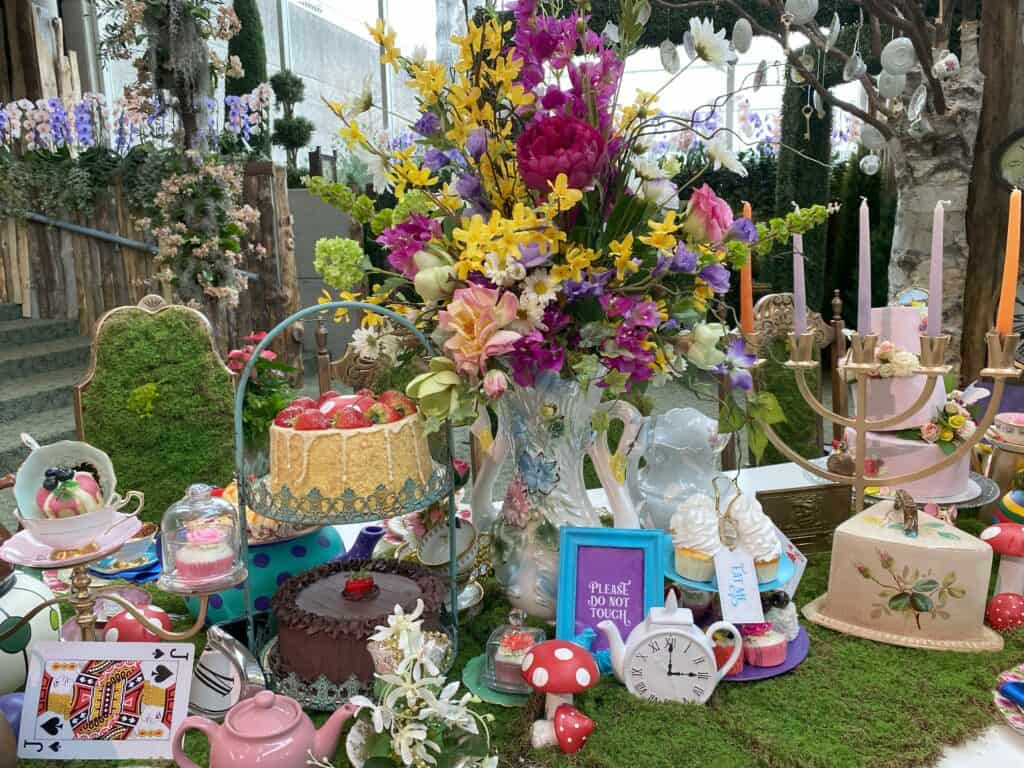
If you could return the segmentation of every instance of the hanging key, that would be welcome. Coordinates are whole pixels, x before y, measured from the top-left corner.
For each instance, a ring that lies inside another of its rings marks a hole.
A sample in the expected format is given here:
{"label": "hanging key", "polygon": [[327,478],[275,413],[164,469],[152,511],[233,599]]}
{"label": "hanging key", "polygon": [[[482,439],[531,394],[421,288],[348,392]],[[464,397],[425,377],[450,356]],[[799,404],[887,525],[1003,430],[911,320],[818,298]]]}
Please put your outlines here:
{"label": "hanging key", "polygon": [[810,141],[811,139],[810,125],[811,117],[814,111],[810,105],[805,105],[802,109],[802,113],[804,117],[806,126],[804,136],[805,140]]}

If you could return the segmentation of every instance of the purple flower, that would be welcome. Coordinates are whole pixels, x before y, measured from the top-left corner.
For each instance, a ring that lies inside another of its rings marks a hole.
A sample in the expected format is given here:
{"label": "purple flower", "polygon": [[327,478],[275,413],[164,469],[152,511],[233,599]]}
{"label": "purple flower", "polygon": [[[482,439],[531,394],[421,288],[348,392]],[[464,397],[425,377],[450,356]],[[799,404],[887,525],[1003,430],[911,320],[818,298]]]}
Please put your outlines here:
{"label": "purple flower", "polygon": [[572,302],[588,298],[600,298],[603,294],[604,288],[615,274],[615,270],[611,269],[601,273],[589,273],[587,279],[580,281],[565,280],[560,286],[567,301]]}
{"label": "purple flower", "polygon": [[665,272],[692,274],[696,269],[698,257],[681,243],[676,246],[675,251],[670,255],[659,254],[656,266],[653,272],[654,276],[659,276]]}
{"label": "purple flower", "polygon": [[414,214],[402,223],[384,230],[376,241],[389,250],[388,259],[390,264],[408,278],[415,277],[417,269],[412,257],[432,239],[439,238],[441,234],[440,223],[427,217]]}
{"label": "purple flower", "polygon": [[551,304],[544,311],[542,322],[547,329],[549,337],[554,335],[565,329],[570,323],[570,317],[555,305]]}
{"label": "purple flower", "polygon": [[455,190],[460,197],[469,204],[473,212],[482,213],[486,213],[487,206],[480,178],[474,174],[464,173],[456,179]]}
{"label": "purple flower", "polygon": [[752,244],[758,242],[758,235],[756,227],[750,219],[741,217],[734,219],[726,235],[726,239],[733,239]]}
{"label": "purple flower", "polygon": [[412,125],[412,130],[423,136],[430,136],[434,134],[439,130],[441,123],[440,118],[433,112],[428,111],[421,114],[420,118]]}
{"label": "purple flower", "polygon": [[720,263],[713,263],[702,268],[698,275],[703,281],[709,285],[716,294],[723,294],[728,292],[730,284],[730,275],[728,269]]}
{"label": "purple flower", "polygon": [[631,326],[655,328],[661,323],[655,302],[648,300],[639,302],[627,315],[627,321]]}
{"label": "purple flower", "polygon": [[554,110],[558,109],[564,105],[568,99],[567,94],[554,85],[550,85],[541,100],[541,104],[544,109]]}
{"label": "purple flower", "polygon": [[748,391],[752,389],[753,383],[749,368],[754,362],[754,357],[746,353],[743,340],[738,338],[732,341],[726,352],[726,357],[719,365],[712,369],[715,374],[728,376],[731,384],[734,388],[738,388]]}
{"label": "purple flower", "polygon": [[488,138],[486,129],[482,127],[478,127],[469,133],[467,138],[465,147],[467,152],[474,160],[478,160],[486,151]]}
{"label": "purple flower", "polygon": [[425,152],[422,163],[432,171],[437,171],[449,164],[449,158],[446,152],[432,147]]}
{"label": "purple flower", "polygon": [[537,375],[545,370],[560,371],[564,363],[564,349],[547,342],[542,334],[536,330],[517,340],[508,357],[515,383],[520,386],[529,387],[535,384]]}
{"label": "purple flower", "polygon": [[539,244],[535,243],[519,244],[519,262],[524,268],[529,269],[542,266],[548,264],[550,260],[550,254],[543,250]]}

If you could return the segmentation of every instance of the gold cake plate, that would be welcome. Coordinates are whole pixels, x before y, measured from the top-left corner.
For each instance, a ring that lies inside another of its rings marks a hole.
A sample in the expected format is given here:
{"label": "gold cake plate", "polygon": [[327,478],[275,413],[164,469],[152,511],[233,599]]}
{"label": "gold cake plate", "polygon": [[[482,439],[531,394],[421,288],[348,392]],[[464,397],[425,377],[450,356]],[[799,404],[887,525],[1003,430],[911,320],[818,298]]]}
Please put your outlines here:
{"label": "gold cake plate", "polygon": [[826,605],[828,596],[827,592],[803,607],[802,613],[809,621],[832,630],[864,639],[905,647],[918,649],[963,652],[976,652],[999,651],[1003,649],[1004,643],[1003,637],[983,624],[979,636],[970,640],[936,640],[923,637],[919,638],[901,634],[883,631],[848,622],[826,614]]}

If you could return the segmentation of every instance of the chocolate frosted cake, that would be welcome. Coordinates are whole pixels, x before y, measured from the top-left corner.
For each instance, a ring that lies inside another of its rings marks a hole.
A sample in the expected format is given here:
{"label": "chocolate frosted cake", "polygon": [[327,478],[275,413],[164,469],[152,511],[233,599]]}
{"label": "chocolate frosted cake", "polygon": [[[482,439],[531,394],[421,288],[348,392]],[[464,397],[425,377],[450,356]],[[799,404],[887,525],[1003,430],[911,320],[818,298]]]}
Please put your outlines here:
{"label": "chocolate frosted cake", "polygon": [[[415,610],[417,599],[424,601],[424,630],[440,630],[439,614],[444,592],[443,584],[429,571],[423,567],[394,560],[353,560],[345,562],[329,562],[291,578],[279,589],[271,603],[278,622],[278,664],[282,674],[292,673],[310,681],[321,675],[336,683],[342,683],[354,676],[364,683],[373,680],[374,664],[365,644],[378,625],[385,625],[396,604],[408,612]],[[360,574],[367,574],[373,578],[373,588],[364,590]],[[344,595],[348,581],[350,594]]]}

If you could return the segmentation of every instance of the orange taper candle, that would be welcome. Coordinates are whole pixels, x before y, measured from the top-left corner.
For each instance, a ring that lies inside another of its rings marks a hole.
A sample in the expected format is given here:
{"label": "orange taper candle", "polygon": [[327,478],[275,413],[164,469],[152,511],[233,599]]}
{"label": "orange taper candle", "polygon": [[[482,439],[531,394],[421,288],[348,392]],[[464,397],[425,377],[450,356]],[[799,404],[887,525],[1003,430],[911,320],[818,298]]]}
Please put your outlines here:
{"label": "orange taper candle", "polygon": [[1001,336],[1012,333],[1014,309],[1017,291],[1021,229],[1021,190],[1016,188],[1011,192],[1006,247],[999,304],[997,313],[996,330]]}
{"label": "orange taper candle", "polygon": [[[752,290],[752,270],[753,248],[747,262],[741,269],[740,294],[740,319],[741,331],[745,336],[754,332],[753,297]],[[752,209],[749,202],[743,200],[743,217],[752,220]]]}

